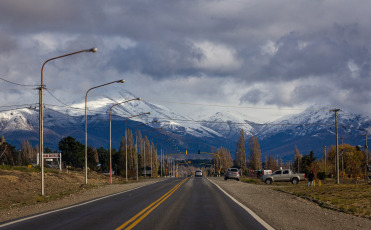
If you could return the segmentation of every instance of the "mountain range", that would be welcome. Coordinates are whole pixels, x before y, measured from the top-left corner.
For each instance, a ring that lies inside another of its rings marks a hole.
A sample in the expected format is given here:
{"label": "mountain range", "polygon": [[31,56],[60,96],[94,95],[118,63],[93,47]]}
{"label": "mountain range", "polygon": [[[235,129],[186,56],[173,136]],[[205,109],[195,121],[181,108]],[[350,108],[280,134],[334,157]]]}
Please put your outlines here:
{"label": "mountain range", "polygon": [[[313,106],[298,114],[292,115],[264,124],[252,121],[244,114],[233,111],[221,111],[197,120],[176,113],[163,106],[157,105],[144,101],[131,100],[132,101],[112,107],[112,148],[119,148],[121,139],[124,135],[125,125],[135,133],[138,127],[139,131],[158,144],[158,148],[171,149],[170,144],[166,143],[166,138],[171,137],[175,142],[177,149],[171,151],[187,151],[192,154],[197,154],[198,149],[202,152],[210,152],[213,148],[222,146],[228,148],[234,156],[238,139],[240,135],[240,129],[244,130],[246,142],[246,149],[248,154],[248,142],[249,136],[256,136],[260,144],[263,156],[281,157],[285,160],[293,160],[295,145],[303,155],[313,150],[318,158],[322,156],[323,146],[330,146],[336,144],[335,131],[335,123],[334,112],[330,111],[330,107]],[[82,99],[67,106],[55,106],[47,105],[44,111],[44,146],[57,151],[59,142],[63,137],[72,136],[84,144],[85,122],[84,100]],[[109,107],[116,103],[137,98],[128,91],[123,91],[114,97],[99,96],[88,100],[88,146],[109,148]],[[38,145],[39,119],[37,110],[29,108],[0,112],[0,135],[4,135],[6,141],[19,148],[22,141],[27,140],[31,142],[33,146]],[[340,111],[338,115],[339,136],[345,143],[353,145],[364,145],[364,138],[363,134],[371,131],[371,119],[367,116]],[[142,115],[127,119],[129,117],[150,112],[150,115]],[[166,131],[167,136],[163,135]]]}

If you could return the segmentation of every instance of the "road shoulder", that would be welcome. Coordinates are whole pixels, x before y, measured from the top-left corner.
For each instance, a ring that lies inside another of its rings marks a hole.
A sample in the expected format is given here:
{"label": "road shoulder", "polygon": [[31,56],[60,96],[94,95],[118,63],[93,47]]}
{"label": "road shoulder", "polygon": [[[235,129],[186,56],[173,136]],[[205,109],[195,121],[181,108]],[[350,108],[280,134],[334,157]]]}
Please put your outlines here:
{"label": "road shoulder", "polygon": [[221,178],[208,178],[213,182],[218,185],[237,200],[249,208],[269,224],[276,229],[371,229],[371,220],[355,216],[322,208],[310,201],[297,197],[293,195],[273,190],[270,186],[262,185],[257,185],[231,180],[226,181]]}

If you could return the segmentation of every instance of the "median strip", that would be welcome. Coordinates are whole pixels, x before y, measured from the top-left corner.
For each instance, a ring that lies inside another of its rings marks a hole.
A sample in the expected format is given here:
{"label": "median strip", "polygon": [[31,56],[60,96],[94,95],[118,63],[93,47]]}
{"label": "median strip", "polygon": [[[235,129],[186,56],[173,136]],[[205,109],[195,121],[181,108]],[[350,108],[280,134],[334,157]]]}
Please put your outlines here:
{"label": "median strip", "polygon": [[[174,193],[182,184],[186,182],[189,178],[186,178],[183,180],[175,186],[172,189],[157,200],[148,206],[133,217],[123,224],[117,228],[116,229],[116,230],[120,230],[126,228],[124,227],[129,226],[125,229],[131,229],[134,227],[147,216],[156,208]],[[130,226],[127,225],[131,224],[130,225]]]}

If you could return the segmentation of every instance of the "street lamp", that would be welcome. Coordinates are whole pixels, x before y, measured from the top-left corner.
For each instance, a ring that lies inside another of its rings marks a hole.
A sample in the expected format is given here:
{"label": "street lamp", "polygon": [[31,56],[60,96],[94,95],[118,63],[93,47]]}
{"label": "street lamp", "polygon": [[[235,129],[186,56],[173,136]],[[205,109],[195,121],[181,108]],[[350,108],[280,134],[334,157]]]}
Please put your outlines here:
{"label": "street lamp", "polygon": [[39,152],[40,156],[39,157],[40,161],[41,173],[41,194],[43,197],[44,193],[44,170],[43,149],[43,90],[45,86],[44,87],[43,80],[43,73],[44,67],[49,61],[69,56],[85,52],[90,52],[94,53],[97,52],[97,48],[90,48],[92,49],[88,49],[75,52],[56,57],[46,60],[42,66],[41,71],[41,82],[39,90]]}
{"label": "street lamp", "polygon": [[118,103],[114,104],[110,107],[109,114],[109,122],[110,126],[109,124],[110,132],[110,149],[109,153],[110,159],[110,184],[112,184],[112,163],[111,146],[111,112],[113,107],[121,104],[135,100],[141,101],[140,100],[142,99],[140,98],[135,98],[137,99],[132,99]]}
{"label": "street lamp", "polygon": [[126,161],[126,165],[125,169],[126,173],[126,182],[128,182],[127,171],[128,164],[127,161],[128,161],[127,154],[127,120],[129,120],[129,119],[143,115],[149,115],[152,113],[148,112],[147,113],[143,113],[129,117],[126,119],[125,124],[125,149]]}
{"label": "street lamp", "polygon": [[115,81],[104,84],[90,88],[86,93],[85,100],[85,184],[87,184],[87,97],[90,90],[94,89],[108,85],[115,83],[123,83],[126,81],[124,80],[119,80]]}

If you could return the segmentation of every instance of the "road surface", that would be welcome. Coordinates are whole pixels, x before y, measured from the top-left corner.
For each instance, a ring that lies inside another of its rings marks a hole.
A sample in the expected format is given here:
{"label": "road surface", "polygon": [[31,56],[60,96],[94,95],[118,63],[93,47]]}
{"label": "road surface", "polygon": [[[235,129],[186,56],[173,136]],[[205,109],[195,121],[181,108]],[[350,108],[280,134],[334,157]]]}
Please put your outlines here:
{"label": "road surface", "polygon": [[129,191],[69,207],[17,220],[5,222],[0,224],[0,229],[121,229],[159,229],[163,230],[170,229],[203,229],[265,229],[270,226],[264,225],[256,219],[213,184],[206,177],[191,177],[189,178],[172,178]]}

